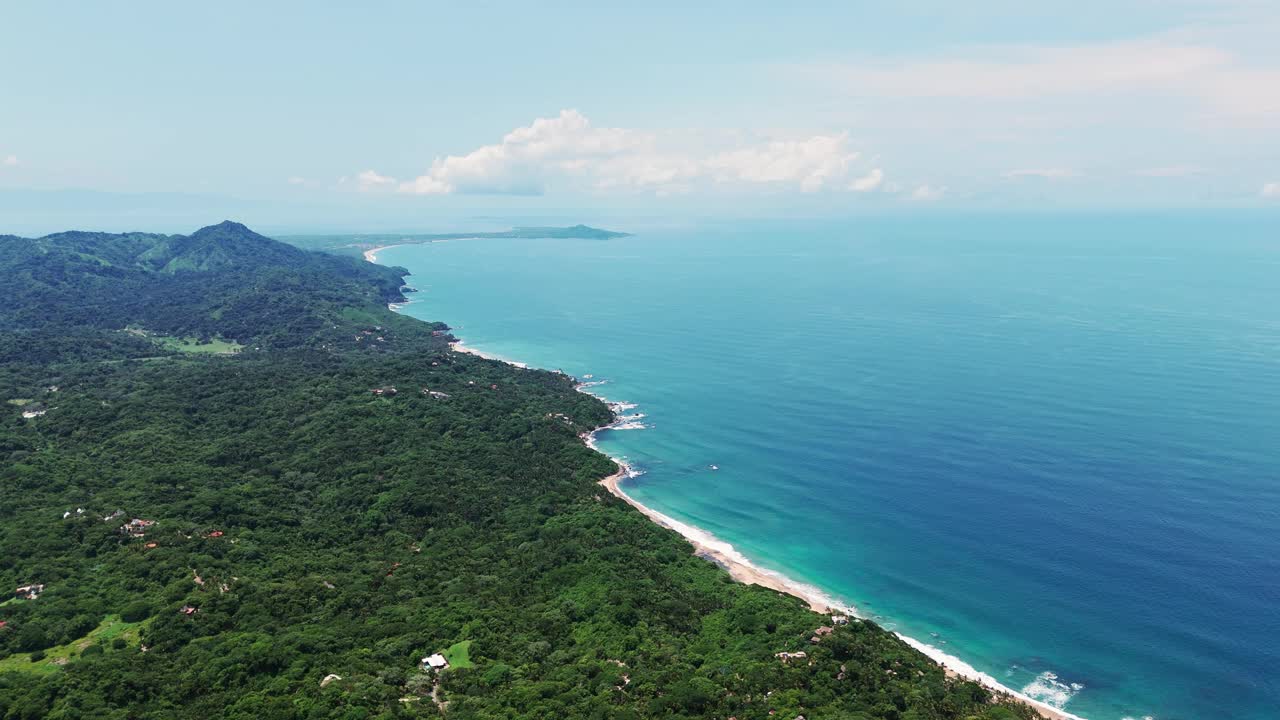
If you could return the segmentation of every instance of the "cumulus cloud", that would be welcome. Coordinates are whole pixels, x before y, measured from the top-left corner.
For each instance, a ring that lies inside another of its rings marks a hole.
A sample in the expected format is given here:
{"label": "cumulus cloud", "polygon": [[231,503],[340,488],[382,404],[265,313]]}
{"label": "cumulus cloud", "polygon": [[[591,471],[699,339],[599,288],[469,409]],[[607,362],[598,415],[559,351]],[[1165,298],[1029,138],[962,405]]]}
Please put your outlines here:
{"label": "cumulus cloud", "polygon": [[1280,199],[1280,182],[1268,182],[1263,185],[1260,192],[1260,195],[1265,198],[1273,198]]}
{"label": "cumulus cloud", "polygon": [[19,160],[17,156],[12,154],[9,154],[3,158],[0,162],[3,166],[9,167],[13,167],[19,165]]}
{"label": "cumulus cloud", "polygon": [[711,141],[625,128],[598,127],[577,110],[563,110],[555,117],[539,118],[529,125],[510,131],[497,143],[482,146],[468,153],[437,158],[423,175],[397,184],[400,192],[418,194],[480,193],[537,195],[551,188],[646,191],[665,193],[687,191],[699,186],[768,187],[814,192],[831,187],[843,187],[860,154],[852,149],[846,133],[785,138],[758,138],[726,144],[723,137]]}
{"label": "cumulus cloud", "polygon": [[395,188],[396,184],[396,179],[381,175],[372,170],[366,170],[357,174],[356,179],[356,183],[359,190],[366,192]]}
{"label": "cumulus cloud", "polygon": [[855,192],[868,192],[879,188],[883,183],[885,175],[881,168],[874,168],[867,174],[854,180],[848,187]]}
{"label": "cumulus cloud", "polygon": [[773,141],[762,145],[725,152],[712,157],[706,163],[707,168],[719,182],[730,182],[798,184],[803,192],[816,192],[830,181],[845,176],[851,163],[859,156],[847,148],[847,134],[842,134],[827,136],[818,135],[801,141]]}

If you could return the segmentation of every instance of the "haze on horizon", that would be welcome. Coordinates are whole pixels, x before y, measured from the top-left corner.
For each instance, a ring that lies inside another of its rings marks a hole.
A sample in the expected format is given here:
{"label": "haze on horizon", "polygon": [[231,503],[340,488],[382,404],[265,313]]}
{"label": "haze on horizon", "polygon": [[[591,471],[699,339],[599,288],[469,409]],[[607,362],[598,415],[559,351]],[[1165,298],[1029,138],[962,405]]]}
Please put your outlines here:
{"label": "haze on horizon", "polygon": [[781,8],[762,3],[648,4],[639,10],[570,3],[533,6],[395,2],[376,8],[232,2],[190,7],[147,1],[124,5],[53,2],[7,7],[0,76],[10,108],[0,120],[0,232],[40,232],[75,226],[177,230],[232,214],[268,228],[396,226],[425,229],[442,218],[491,213],[506,217],[667,211],[822,215],[945,208],[1040,210],[1090,208],[1280,208],[1280,5],[1259,0],[1135,0],[1026,4],[989,0],[973,3],[811,3]]}

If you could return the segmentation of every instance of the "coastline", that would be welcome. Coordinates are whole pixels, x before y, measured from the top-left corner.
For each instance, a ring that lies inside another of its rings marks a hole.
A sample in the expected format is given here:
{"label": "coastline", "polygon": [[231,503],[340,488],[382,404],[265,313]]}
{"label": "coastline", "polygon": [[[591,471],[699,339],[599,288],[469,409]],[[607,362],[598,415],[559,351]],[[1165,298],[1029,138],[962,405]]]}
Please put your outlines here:
{"label": "coastline", "polygon": [[377,264],[377,254],[382,251],[390,248],[397,247],[404,243],[395,244],[379,246],[366,250],[362,253],[365,260],[371,263]]}
{"label": "coastline", "polygon": [[483,358],[497,361],[509,364],[522,369],[528,369],[529,366],[525,363],[517,361],[479,350],[466,345],[463,340],[457,340],[450,343],[452,351],[470,354]]}
{"label": "coastline", "polygon": [[[622,489],[621,482],[637,474],[622,458],[610,457],[619,467],[619,471],[598,481],[611,493],[629,504],[655,523],[678,533],[693,545],[696,554],[712,561],[724,568],[736,582],[755,584],[801,599],[807,603],[812,611],[822,614],[835,612],[864,620],[868,619],[854,607],[840,604],[815,587],[798,582],[782,574],[759,568],[729,544],[702,530],[669,517],[635,500]],[[1047,720],[1082,720],[1086,719],[1032,698],[1002,684],[989,674],[980,671],[963,661],[919,640],[894,631],[895,636],[942,667],[948,676],[973,681],[994,693],[1026,704]],[[612,429],[613,423],[584,434],[584,440],[590,448],[599,451],[596,434]],[[591,394],[580,386],[579,391]]]}
{"label": "coastline", "polygon": [[[609,456],[618,466],[618,471],[597,481],[612,494],[635,508],[654,523],[678,533],[692,545],[696,554],[724,568],[736,582],[755,584],[801,599],[816,613],[825,614],[836,612],[864,620],[869,619],[855,608],[838,602],[816,587],[796,581],[781,573],[757,567],[730,544],[701,529],[679,521],[641,503],[626,493],[621,486],[622,482],[640,474],[623,459]],[[1002,684],[992,676],[955,657],[912,637],[893,630],[895,636],[942,667],[948,677],[960,678],[977,683],[993,693],[1026,704],[1046,720],[1087,720],[1082,717],[1026,695]],[[616,421],[582,434],[583,441],[590,448],[607,455],[598,445],[598,434],[620,427],[620,404],[589,391],[600,382],[579,383],[577,390],[607,403],[614,412]],[[460,339],[451,343],[452,350],[528,369],[528,364],[471,347]],[[367,261],[376,262],[376,253],[395,244],[371,249],[364,254]],[[398,306],[388,305],[394,311],[400,311]]]}

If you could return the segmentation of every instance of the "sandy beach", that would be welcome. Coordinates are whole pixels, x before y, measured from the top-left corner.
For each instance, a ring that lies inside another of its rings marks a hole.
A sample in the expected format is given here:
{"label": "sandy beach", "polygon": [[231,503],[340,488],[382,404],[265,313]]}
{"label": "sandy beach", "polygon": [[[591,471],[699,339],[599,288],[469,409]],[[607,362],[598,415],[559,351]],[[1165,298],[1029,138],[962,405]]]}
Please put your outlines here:
{"label": "sandy beach", "polygon": [[509,364],[523,369],[527,369],[527,364],[482,351],[468,346],[462,340],[458,340],[451,343],[451,349],[456,352],[471,354],[476,356]]}
{"label": "sandy beach", "polygon": [[389,245],[380,246],[364,251],[363,254],[365,260],[371,263],[377,263],[377,254],[386,249],[399,246],[399,244],[393,244]]}
{"label": "sandy beach", "polygon": [[705,542],[698,538],[691,538],[680,530],[682,524],[634,500],[619,487],[619,483],[628,476],[629,470],[624,464],[618,472],[600,481],[611,493],[629,503],[652,521],[664,527],[680,532],[693,544],[696,554],[710,559],[726,569],[735,580],[747,584],[755,584],[799,597],[807,602],[812,610],[819,613],[830,613],[833,609],[819,597],[801,595],[783,580],[765,573],[749,565],[744,564],[714,545]]}
{"label": "sandy beach", "polygon": [[[842,605],[817,588],[800,583],[778,573],[757,567],[731,545],[700,529],[674,519],[635,500],[622,489],[621,483],[636,473],[622,458],[610,457],[620,467],[617,472],[599,481],[608,491],[629,504],[655,523],[680,534],[692,545],[696,554],[720,565],[738,582],[758,585],[804,600],[813,612],[824,614],[836,613],[866,619],[856,608]],[[1024,695],[999,683],[995,678],[936,648],[911,637],[894,632],[901,640],[939,664],[949,676],[973,681],[1002,696],[1015,699],[1031,707],[1047,720],[1081,720],[1085,719]],[[459,340],[451,344],[452,350],[527,368],[526,364],[479,350]],[[604,381],[579,384],[578,390],[609,403],[617,416],[621,407],[635,407],[610,401],[589,391]],[[597,434],[614,428],[611,424],[584,434],[583,439],[588,446],[598,451]],[[376,253],[390,245],[365,251],[364,256],[370,262],[376,262]]]}
{"label": "sandy beach", "polygon": [[[620,487],[620,483],[631,475],[632,470],[626,463],[614,458],[620,469],[615,473],[599,481],[611,493],[631,505],[655,523],[680,533],[692,544],[697,555],[708,558],[727,570],[736,581],[766,587],[804,600],[814,612],[822,614],[836,613],[859,616],[854,608],[841,607],[815,589],[807,587],[781,576],[760,569],[743,560],[728,546],[702,531],[690,527],[636,501]],[[1000,684],[993,678],[915,639],[895,633],[902,640],[940,664],[949,677],[962,678],[979,683],[993,692],[1026,703],[1048,720],[1080,720],[1084,719],[1030,698]],[[587,443],[596,449],[594,432],[587,436]]]}

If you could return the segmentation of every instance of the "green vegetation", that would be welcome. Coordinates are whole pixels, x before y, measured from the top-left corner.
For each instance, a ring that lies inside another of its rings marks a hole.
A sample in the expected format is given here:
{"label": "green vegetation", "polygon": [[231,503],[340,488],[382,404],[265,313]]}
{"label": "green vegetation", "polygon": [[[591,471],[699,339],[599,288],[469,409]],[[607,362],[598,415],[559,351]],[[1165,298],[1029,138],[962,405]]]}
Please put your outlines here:
{"label": "green vegetation", "polygon": [[217,338],[181,337],[153,334],[140,329],[130,328],[126,331],[144,338],[148,338],[167,350],[183,353],[201,353],[225,355],[234,354],[242,350],[244,346],[234,341]]}
{"label": "green vegetation", "polygon": [[140,623],[125,622],[119,616],[110,615],[85,636],[72,642],[38,650],[39,658],[33,658],[34,653],[16,652],[0,660],[0,674],[12,672],[45,674],[55,672],[74,658],[84,655],[89,648],[96,646],[104,650],[110,646],[112,652],[122,651],[137,652],[141,627]]}
{"label": "green vegetation", "polygon": [[[0,397],[37,399],[48,411],[29,420],[14,406],[0,418],[0,589],[43,583],[38,598],[0,605],[0,718],[436,718],[795,718],[958,720],[1032,717],[1025,706],[997,702],[974,683],[959,682],[876,624],[854,622],[810,644],[815,628],[828,622],[797,599],[741,584],[596,484],[614,464],[582,443],[579,433],[610,421],[609,409],[561,374],[517,368],[450,350],[447,328],[394,315],[384,304],[396,297],[404,274],[347,258],[308,254],[226,222],[187,237],[69,233],[33,240],[0,237],[0,281],[12,297],[0,306]],[[173,337],[224,338],[246,348],[233,357],[177,352],[125,331],[132,326]],[[454,666],[433,676],[418,661],[443,647]],[[776,652],[807,652],[803,661],[781,662]]]}
{"label": "green vegetation", "polygon": [[280,237],[281,240],[308,250],[349,255],[361,255],[365,250],[388,245],[424,243],[443,240],[480,238],[485,239],[513,238],[518,239],[575,239],[606,240],[630,236],[629,233],[609,231],[580,224],[568,227],[518,227],[507,231],[491,232],[425,234],[314,235]]}
{"label": "green vegetation", "polygon": [[474,667],[474,663],[470,660],[470,652],[471,640],[463,640],[451,646],[442,652],[442,654],[448,662],[451,668],[458,669],[462,669]]}

